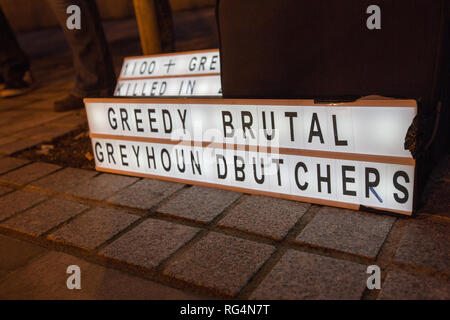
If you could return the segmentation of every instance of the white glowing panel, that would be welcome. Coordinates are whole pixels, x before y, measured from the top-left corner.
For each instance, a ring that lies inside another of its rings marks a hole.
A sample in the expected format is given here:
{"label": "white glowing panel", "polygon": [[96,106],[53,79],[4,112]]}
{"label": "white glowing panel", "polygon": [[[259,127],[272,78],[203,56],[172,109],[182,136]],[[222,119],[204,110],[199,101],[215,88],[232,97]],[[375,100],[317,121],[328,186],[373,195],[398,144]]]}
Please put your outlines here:
{"label": "white glowing panel", "polygon": [[108,99],[86,99],[86,107],[91,133],[95,134],[134,137],[221,143],[277,148],[280,153],[291,153],[297,150],[396,157],[412,159],[410,152],[404,148],[404,140],[408,129],[416,113],[416,103],[411,100],[364,100],[338,105],[316,105],[311,100],[297,100],[286,103],[280,101],[260,100],[196,99]]}
{"label": "white glowing panel", "polygon": [[207,75],[207,76],[159,78],[120,80],[118,80],[114,95],[117,96],[140,97],[144,96],[148,97],[155,96],[222,96],[220,76],[216,75],[211,76]]}
{"label": "white glowing panel", "polygon": [[414,165],[405,165],[318,157],[267,153],[185,145],[181,144],[148,142],[106,138],[93,138],[92,141],[97,169],[101,171],[165,179],[195,184],[200,183],[215,187],[233,187],[236,191],[253,192],[310,202],[358,209],[361,205],[410,215],[413,205]]}
{"label": "white glowing panel", "polygon": [[185,53],[175,53],[136,57],[125,58],[121,69],[120,78],[134,78],[157,77],[166,76],[187,75],[210,74],[220,74],[220,63],[219,52],[218,48],[213,50],[204,50]]}

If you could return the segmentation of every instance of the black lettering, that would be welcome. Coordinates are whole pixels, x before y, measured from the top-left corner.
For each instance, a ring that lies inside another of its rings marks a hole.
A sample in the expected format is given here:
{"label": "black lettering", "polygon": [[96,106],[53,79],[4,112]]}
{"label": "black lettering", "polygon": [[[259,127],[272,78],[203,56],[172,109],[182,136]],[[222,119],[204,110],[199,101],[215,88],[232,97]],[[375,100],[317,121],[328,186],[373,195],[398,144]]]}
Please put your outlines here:
{"label": "black lettering", "polygon": [[166,81],[162,81],[160,87],[159,94],[160,96],[164,95],[165,92],[167,87],[167,83]]}
{"label": "black lettering", "polygon": [[203,56],[203,58],[202,56],[200,60],[199,69],[197,70],[201,71],[204,71],[205,69],[205,64],[207,60],[207,58]]}
{"label": "black lettering", "polygon": [[196,67],[196,63],[197,59],[196,57],[192,57],[189,63],[189,71],[194,71]]}
{"label": "black lettering", "polygon": [[217,63],[218,55],[214,55],[213,57],[212,55],[210,66],[210,70],[216,70],[215,66],[213,66]]}
{"label": "black lettering", "polygon": [[149,123],[151,133],[152,132],[158,132],[158,129],[154,128],[153,127],[152,123],[156,122],[156,118],[152,117],[153,116],[151,115],[155,113],[155,109],[148,109]]}
{"label": "black lettering", "polygon": [[345,195],[352,196],[356,196],[356,191],[348,190],[347,187],[347,183],[353,183],[355,182],[355,178],[349,177],[346,176],[347,171],[355,172],[355,166],[344,166],[346,165],[342,166],[342,176],[343,190],[343,194]]}
{"label": "black lettering", "polygon": [[116,163],[113,153],[114,152],[113,147],[110,143],[106,143],[106,146],[108,158],[108,162],[111,163],[111,158],[113,161],[115,165]]}
{"label": "black lettering", "polygon": [[154,81],[153,80],[151,89],[150,94],[150,96],[155,96],[156,94],[156,92],[155,92],[157,89],[158,81]]}
{"label": "black lettering", "polygon": [[151,168],[152,168],[150,161],[151,159],[153,162],[153,166],[155,170],[156,168],[156,164],[154,152],[154,148],[152,146],[151,149],[151,154],[150,156],[148,147],[146,147],[146,151],[148,163],[148,167]]}
{"label": "black lettering", "polygon": [[[320,125],[318,118],[317,113],[313,113],[311,123],[310,132],[308,142],[311,143],[312,141],[313,136],[318,136],[322,145],[324,142],[324,141]],[[314,127],[317,127],[317,130],[314,130]]]}
{"label": "black lettering", "polygon": [[183,112],[183,116],[181,113],[179,109],[177,109],[179,115],[182,122],[183,130],[184,133],[186,133],[186,127],[185,123],[186,119],[187,109],[184,109]]}
{"label": "black lettering", "polygon": [[[170,155],[167,149],[163,148],[161,151],[161,162],[163,167],[166,172],[170,171],[171,167],[171,160]],[[167,155],[168,162],[168,166],[165,165],[164,159],[164,155]]]}
{"label": "black lettering", "polygon": [[[374,187],[373,188],[377,187],[380,181],[380,177],[379,172],[376,168],[366,167],[365,170],[365,197],[368,198],[369,198],[370,192],[370,187]],[[370,174],[372,174],[375,176],[375,180],[374,181],[370,181]]]}
{"label": "black lettering", "polygon": [[180,165],[178,153],[178,150],[175,150],[176,154],[177,166],[178,170],[183,173],[185,172],[185,165],[184,150],[182,149],[181,148],[182,164],[184,166],[180,167]]}
{"label": "black lettering", "polygon": [[323,178],[320,174],[320,164],[317,164],[317,174],[318,188],[318,192],[322,192],[321,185],[322,182],[326,182],[327,184],[327,189],[329,194],[331,193],[331,189],[330,170],[330,165],[327,165],[327,175],[324,177]]}
{"label": "black lettering", "polygon": [[303,191],[307,189],[308,185],[308,183],[306,182],[302,185],[301,183],[300,185],[298,173],[299,168],[302,168],[306,174],[306,172],[308,172],[307,166],[302,162],[298,162],[295,167],[295,181],[298,188]]}
{"label": "black lettering", "polygon": [[116,118],[111,118],[111,114],[115,115],[115,112],[113,108],[109,108],[108,111],[108,119],[110,126],[113,130],[116,130],[117,128],[118,127]]}
{"label": "black lettering", "polygon": [[134,154],[136,158],[137,167],[139,168],[140,167],[139,156],[140,150],[140,146],[137,146],[137,151],[134,146],[133,144],[132,147]]}
{"label": "black lettering", "polygon": [[125,145],[119,145],[119,149],[121,157],[121,161],[123,166],[127,166],[129,165],[128,162],[125,161],[127,157],[127,155],[123,153],[123,149],[127,148],[126,147]]}
{"label": "black lettering", "polygon": [[401,177],[405,180],[405,183],[409,183],[410,181],[409,177],[407,173],[403,171],[398,171],[394,173],[393,180],[394,187],[398,190],[403,193],[404,197],[399,197],[398,193],[394,193],[394,198],[398,203],[403,204],[407,202],[409,197],[409,194],[407,188],[398,182],[398,178]]}
{"label": "black lettering", "polygon": [[191,156],[191,162],[193,174],[195,175],[195,167],[197,170],[199,175],[201,175],[201,168],[199,158],[199,152],[197,151],[196,150],[197,160],[195,160],[193,152],[192,151],[190,152]]}
{"label": "black lettering", "polygon": [[297,117],[297,112],[285,112],[285,117],[289,117],[290,129],[290,137],[291,141],[294,141],[294,129],[293,118],[296,117]]}
{"label": "black lettering", "polygon": [[[234,133],[234,127],[232,124],[232,116],[231,112],[227,111],[222,111],[222,115],[223,127],[224,137],[233,137]],[[227,133],[227,127],[230,127],[231,129],[231,133]],[[228,117],[228,120],[225,119],[225,117]]]}
{"label": "black lettering", "polygon": [[[217,170],[218,178],[221,179],[226,179],[227,175],[227,165],[226,160],[224,156],[219,154],[216,154],[216,158]],[[219,159],[221,159],[223,161],[224,165],[224,171],[223,175],[220,171]]]}
{"label": "black lettering", "polygon": [[281,179],[280,164],[283,164],[284,162],[284,160],[282,159],[272,159],[272,163],[276,164],[277,168],[277,172],[278,184],[280,187],[282,184]]}
{"label": "black lettering", "polygon": [[154,72],[155,68],[155,62],[154,60],[152,61],[151,62],[148,69],[148,74],[152,74]]}
{"label": "black lettering", "polygon": [[[162,109],[162,114],[164,129],[165,133],[171,133],[172,131],[172,121],[171,116],[168,110],[164,109]],[[169,122],[169,128],[167,125],[166,120],[166,116],[168,116]]]}
{"label": "black lettering", "polygon": [[138,118],[138,114],[140,114],[142,112],[141,109],[135,109],[134,111],[135,115],[136,127],[138,132],[143,132],[144,130],[143,128],[139,126],[139,125],[143,123],[142,119],[140,119]]}
{"label": "black lettering", "polygon": [[122,130],[125,130],[125,124],[130,132],[131,131],[130,127],[128,123],[128,114],[126,109],[122,108],[120,108],[120,112],[122,125]]}
{"label": "black lettering", "polygon": [[[255,138],[254,134],[251,128],[251,126],[253,123],[253,118],[251,112],[247,111],[242,111],[241,114],[242,127],[243,133],[243,137],[246,138],[246,128],[249,132],[253,139]],[[246,118],[250,119],[247,121],[244,119]]]}
{"label": "black lettering", "polygon": [[264,173],[264,160],[265,159],[261,158],[261,178],[258,178],[257,175],[256,163],[256,159],[257,158],[253,157],[253,168],[254,178],[257,183],[260,184],[264,183],[265,178]]}
{"label": "black lettering", "polygon": [[[98,142],[96,142],[95,145],[95,152],[97,159],[99,162],[103,162],[104,160],[104,156],[102,151],[101,150],[102,147],[100,143]],[[100,152],[98,152],[98,148],[100,148]]]}
{"label": "black lettering", "polygon": [[267,140],[272,140],[275,136],[275,132],[274,113],[273,111],[270,112],[271,116],[271,126],[272,130],[271,131],[271,135],[268,135],[267,133],[266,120],[265,113],[263,110],[262,115],[263,127],[265,135]]}
{"label": "black lettering", "polygon": [[[238,181],[244,181],[245,179],[245,174],[244,170],[245,166],[244,159],[240,156],[236,156],[235,154],[234,159],[235,176],[235,180]],[[240,161],[241,163],[240,167],[237,162]]]}
{"label": "black lettering", "polygon": [[346,140],[339,140],[338,135],[337,124],[336,115],[332,115],[333,123],[334,137],[335,141],[335,145],[338,146],[346,146],[348,145],[348,141]]}

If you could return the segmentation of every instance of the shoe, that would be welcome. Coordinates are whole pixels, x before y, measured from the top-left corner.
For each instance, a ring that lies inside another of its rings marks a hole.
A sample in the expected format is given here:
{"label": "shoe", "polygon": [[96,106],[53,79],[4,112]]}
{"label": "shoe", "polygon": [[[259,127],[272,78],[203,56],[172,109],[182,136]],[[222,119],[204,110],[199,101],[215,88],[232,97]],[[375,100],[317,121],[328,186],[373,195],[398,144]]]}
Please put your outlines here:
{"label": "shoe", "polygon": [[75,96],[76,95],[70,94],[68,96],[60,100],[55,101],[54,104],[54,111],[57,112],[62,112],[84,108],[83,98]]}
{"label": "shoe", "polygon": [[8,98],[17,96],[25,94],[33,89],[33,79],[32,75],[30,71],[26,71],[24,75],[21,79],[14,81],[9,82],[7,81],[0,85],[0,98]]}

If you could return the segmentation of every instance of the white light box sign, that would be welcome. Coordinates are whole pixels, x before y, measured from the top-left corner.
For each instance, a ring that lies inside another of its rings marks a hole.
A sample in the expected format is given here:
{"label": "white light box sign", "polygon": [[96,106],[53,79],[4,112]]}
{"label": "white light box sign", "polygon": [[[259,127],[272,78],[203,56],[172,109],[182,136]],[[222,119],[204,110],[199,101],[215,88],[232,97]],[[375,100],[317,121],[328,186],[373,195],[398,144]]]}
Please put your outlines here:
{"label": "white light box sign", "polygon": [[205,50],[186,52],[181,52],[125,58],[121,69],[120,78],[140,78],[153,77],[170,76],[185,75],[211,74],[220,75],[220,61],[218,49]]}
{"label": "white light box sign", "polygon": [[416,113],[416,102],[411,100],[359,100],[351,103],[329,104],[315,104],[310,100],[262,100],[202,99],[187,98],[179,99],[132,99],[128,98],[94,99],[87,98],[85,102],[97,169],[101,171],[156,178],[274,196],[284,198],[356,209],[364,206],[411,215],[413,204],[414,177],[415,161],[403,146],[405,135]]}
{"label": "white light box sign", "polygon": [[93,137],[92,142],[97,171],[108,172],[143,177],[147,177],[249,193],[259,194],[295,200],[358,210],[363,206],[410,215],[413,207],[414,165],[337,159],[333,158],[295,155],[216,148],[206,144],[193,145],[185,142],[177,143],[148,142],[142,141],[137,137],[135,141],[122,139],[122,137],[98,138]]}
{"label": "white light box sign", "polygon": [[404,149],[404,139],[408,129],[416,113],[416,103],[412,100],[364,100],[336,105],[316,104],[311,100],[263,100],[195,99],[85,99],[86,108],[91,134],[103,136],[121,136],[130,139],[141,138],[150,142],[154,139],[172,141],[193,141],[220,144],[266,148],[279,153],[289,154],[322,156],[336,158],[360,160],[370,159],[388,163],[415,164],[409,150]]}
{"label": "white light box sign", "polygon": [[117,96],[127,96],[131,97],[142,96],[214,96],[222,96],[220,75],[200,75],[194,77],[190,76],[186,77],[172,77],[122,80],[119,78],[114,95]]}

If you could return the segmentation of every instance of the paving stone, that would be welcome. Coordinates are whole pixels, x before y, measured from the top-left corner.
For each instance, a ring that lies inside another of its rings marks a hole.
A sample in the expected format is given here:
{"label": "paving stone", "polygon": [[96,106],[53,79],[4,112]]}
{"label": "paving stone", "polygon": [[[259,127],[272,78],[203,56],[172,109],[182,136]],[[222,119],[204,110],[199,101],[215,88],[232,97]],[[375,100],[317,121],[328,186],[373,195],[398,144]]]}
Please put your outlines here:
{"label": "paving stone", "polygon": [[11,216],[20,211],[27,209],[41,201],[45,200],[48,197],[35,193],[27,192],[19,190],[8,194],[0,198],[0,221],[1,221]]}
{"label": "paving stone", "polygon": [[42,203],[12,218],[1,224],[2,226],[22,232],[35,236],[39,236],[57,226],[72,217],[80,213],[88,208],[88,206],[71,201],[55,198]]}
{"label": "paving stone", "polygon": [[164,273],[195,284],[218,290],[230,295],[236,295],[270,256],[274,252],[275,248],[269,245],[252,242],[247,240],[225,235],[218,233],[212,232],[169,264]]}
{"label": "paving stone", "polygon": [[283,299],[314,300],[318,299],[331,300],[349,300],[360,299],[366,286],[367,275],[366,272],[366,266],[347,261],[340,260],[308,253],[289,250],[283,256],[262,282],[256,289],[251,296],[252,299]]}
{"label": "paving stone", "polygon": [[282,239],[288,232],[310,207],[310,204],[303,203],[292,201],[261,196],[252,195],[248,196],[230,211],[219,223],[219,225],[236,228],[242,230],[264,235],[270,236],[276,239]]}
{"label": "paving stone", "polygon": [[124,229],[139,218],[138,217],[122,211],[112,209],[96,208],[76,218],[69,223],[48,236],[49,239],[54,241],[61,242],[89,249],[94,249]]}
{"label": "paving stone", "polygon": [[158,212],[169,214],[203,222],[210,222],[225,209],[240,197],[240,193],[223,190],[194,186],[184,191],[158,209]]}
{"label": "paving stone", "polygon": [[411,265],[432,269],[450,274],[450,223],[444,222],[418,221],[410,224],[406,233],[402,239],[399,247],[394,257],[395,261]]}
{"label": "paving stone", "polygon": [[122,236],[102,250],[101,254],[110,257],[138,266],[146,268],[155,267],[194,237],[199,232],[199,228],[190,227],[159,220],[150,219],[145,221]]}
{"label": "paving stone", "polygon": [[446,279],[432,278],[424,276],[411,275],[405,272],[397,271],[392,271],[388,273],[380,292],[379,299],[388,300],[427,300],[431,299],[436,300],[450,300],[450,280]]}
{"label": "paving stone", "polygon": [[40,162],[36,162],[26,166],[10,172],[1,176],[0,180],[20,184],[26,184],[32,181],[49,174],[61,168],[59,166],[52,164]]}
{"label": "paving stone", "polygon": [[[200,299],[196,296],[155,282],[129,275],[117,270],[103,267],[63,253],[51,252],[37,259],[18,272],[7,276],[0,282],[0,299],[24,299],[28,300],[41,299],[47,300],[64,299],[111,299],[115,300],[132,299],[169,299],[173,300],[180,299]],[[77,265],[81,272],[81,290],[69,290],[66,283],[69,276],[66,272],[69,265]]]}
{"label": "paving stone", "polygon": [[0,196],[1,196],[13,190],[13,189],[3,186],[0,186]]}
{"label": "paving stone", "polygon": [[13,271],[25,265],[34,258],[47,252],[47,250],[39,246],[23,241],[0,235],[0,271],[6,272]]}
{"label": "paving stone", "polygon": [[4,157],[0,159],[0,174],[10,171],[26,164],[30,162],[29,160],[22,159],[11,157]]}
{"label": "paving stone", "polygon": [[130,185],[138,180],[138,178],[124,176],[111,174],[101,174],[86,181],[76,186],[68,192],[77,196],[91,199],[102,200],[107,198],[111,196],[118,191]]}
{"label": "paving stone", "polygon": [[335,208],[323,207],[308,225],[307,225],[296,239],[297,241],[311,244],[315,246],[329,248],[362,256],[372,258],[376,257],[390,230],[396,218],[390,216],[359,212]]}
{"label": "paving stone", "polygon": [[12,155],[20,151],[22,151],[43,143],[43,140],[38,138],[22,138],[11,142],[0,145],[0,153],[6,154],[8,155]]}
{"label": "paving stone", "polygon": [[97,173],[96,171],[92,171],[74,168],[64,168],[64,169],[54,173],[46,177],[40,179],[29,184],[30,185],[44,189],[50,190],[56,192],[65,192],[70,189],[81,183],[86,181],[96,175]]}
{"label": "paving stone", "polygon": [[150,208],[185,186],[182,184],[151,179],[144,179],[129,187],[124,189],[106,201],[125,206],[143,209],[150,209]]}

